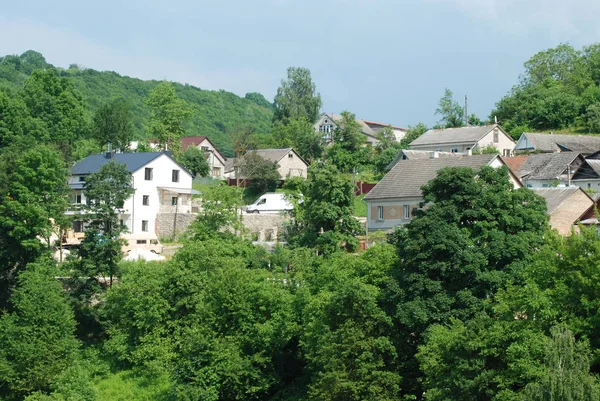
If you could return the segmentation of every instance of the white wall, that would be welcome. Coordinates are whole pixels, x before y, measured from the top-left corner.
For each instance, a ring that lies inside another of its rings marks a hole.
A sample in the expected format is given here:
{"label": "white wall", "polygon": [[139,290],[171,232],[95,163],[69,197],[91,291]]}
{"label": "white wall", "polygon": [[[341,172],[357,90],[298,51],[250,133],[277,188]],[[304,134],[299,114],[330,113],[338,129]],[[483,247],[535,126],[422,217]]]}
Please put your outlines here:
{"label": "white wall", "polygon": [[477,142],[477,146],[480,150],[492,145],[494,147],[500,152],[500,155],[504,155],[508,156],[511,155],[515,147],[515,143],[508,135],[504,134],[502,130],[498,129],[498,142],[494,142],[494,130],[493,130]]}
{"label": "white wall", "polygon": [[279,167],[278,171],[280,172],[281,178],[285,180],[289,177],[297,177],[297,176],[307,178],[307,166],[305,162],[293,151],[289,151],[278,163]]}
{"label": "white wall", "polygon": [[[225,159],[219,153],[219,152],[212,144],[208,139],[204,139],[201,143],[197,145],[197,148],[203,151],[207,154],[207,158],[210,169],[209,176],[210,176],[216,179],[225,179],[224,170],[224,165]],[[214,170],[218,168],[218,173]]]}

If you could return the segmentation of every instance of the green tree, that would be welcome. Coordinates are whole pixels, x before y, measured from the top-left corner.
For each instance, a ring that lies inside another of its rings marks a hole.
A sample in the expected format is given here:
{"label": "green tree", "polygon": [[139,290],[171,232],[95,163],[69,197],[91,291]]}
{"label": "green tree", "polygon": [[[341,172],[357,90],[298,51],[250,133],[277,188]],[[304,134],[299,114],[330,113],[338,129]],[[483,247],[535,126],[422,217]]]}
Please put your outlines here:
{"label": "green tree", "polygon": [[298,205],[298,213],[296,217],[296,227],[290,235],[290,242],[295,245],[314,247],[321,252],[329,254],[342,248],[352,252],[359,244],[356,238],[363,230],[358,221],[353,217],[354,205],[353,183],[350,177],[339,173],[335,166],[327,164],[313,165],[308,174],[308,178],[304,184],[302,192],[304,196],[304,201]]}
{"label": "green tree", "polygon": [[[485,167],[478,171],[468,168],[446,168],[439,171],[436,178],[423,187],[424,202],[429,207],[413,211],[414,218],[404,231],[400,232],[398,247],[402,259],[394,273],[396,283],[389,297],[398,327],[400,349],[407,359],[403,372],[410,383],[418,383],[413,376],[418,370],[411,358],[420,342],[421,335],[431,324],[438,323],[444,324],[455,318],[466,322],[477,314],[490,309],[489,299],[501,288],[517,279],[517,271],[531,259],[531,249],[542,245],[547,226],[547,219],[544,200],[527,189],[513,189],[506,168],[496,169]],[[419,393],[423,390],[417,389],[410,390]]]}
{"label": "green tree", "polygon": [[202,210],[196,219],[192,224],[186,234],[191,241],[200,241],[214,237],[228,237],[232,235],[227,229],[238,230],[242,229],[239,217],[239,210],[242,204],[242,193],[241,188],[224,185],[215,185],[203,191],[201,200]]}
{"label": "green tree", "polygon": [[18,284],[11,299],[13,310],[0,318],[0,387],[5,399],[20,399],[28,393],[39,390],[48,391],[52,382],[61,372],[72,364],[78,355],[79,344],[74,335],[76,325],[72,309],[65,297],[62,286],[56,279],[57,271],[52,260],[43,259],[36,263],[30,263],[18,278]]}
{"label": "green tree", "polygon": [[173,86],[170,82],[163,81],[153,88],[147,99],[147,103],[151,111],[150,119],[148,125],[148,129],[153,138],[157,138],[160,149],[169,149],[173,151],[178,151],[180,144],[180,139],[184,136],[186,123],[191,115],[191,110],[185,101],[177,97]]}
{"label": "green tree", "polygon": [[354,172],[365,160],[361,151],[364,142],[360,124],[356,120],[355,115],[345,110],[342,114],[342,120],[338,123],[336,128],[333,133],[333,144],[327,148],[327,157],[328,161],[335,165],[341,172],[346,173]]}
{"label": "green tree", "polygon": [[589,133],[596,133],[600,132],[600,103],[596,103],[587,107],[586,112],[584,116],[585,124],[588,129]]}
{"label": "green tree", "polygon": [[314,130],[313,124],[305,118],[292,119],[286,124],[276,123],[273,127],[272,135],[275,140],[275,146],[279,148],[293,147],[309,164],[321,157],[324,151],[325,145],[322,136],[318,132]]}
{"label": "green tree", "polygon": [[178,155],[177,159],[179,163],[191,173],[193,177],[199,176],[204,178],[210,174],[210,166],[209,166],[206,154],[200,149],[195,146],[189,146],[182,152]]}
{"label": "green tree", "polygon": [[130,103],[124,99],[117,99],[104,104],[96,111],[93,118],[92,133],[101,146],[112,145],[114,149],[118,149],[125,153],[128,150],[134,134],[133,119],[133,115]]}
{"label": "green tree", "polygon": [[92,280],[99,275],[107,275],[109,280],[109,286],[112,286],[113,278],[118,270],[118,265],[122,258],[122,241],[119,236],[127,230],[119,221],[119,209],[123,208],[124,203],[133,193],[131,178],[126,166],[112,160],[100,168],[98,172],[88,175],[84,187],[87,204],[85,208],[88,213],[90,222],[79,252],[81,260],[78,264],[79,269],[83,276],[88,276]]}
{"label": "green tree", "polygon": [[427,126],[423,123],[419,123],[414,126],[409,126],[404,137],[402,138],[400,142],[402,149],[407,149],[409,144],[415,140],[428,130]]}
{"label": "green tree", "polygon": [[313,124],[318,120],[320,109],[322,105],[320,94],[316,92],[316,86],[312,80],[310,71],[306,68],[294,67],[289,67],[287,71],[287,79],[281,81],[281,85],[278,89],[273,103],[274,109],[273,122],[279,122],[286,124],[291,120],[304,119]]}
{"label": "green tree", "polygon": [[262,194],[276,189],[279,183],[282,178],[278,170],[279,166],[277,162],[270,161],[264,158],[255,152],[248,152],[241,160],[238,167],[239,170],[238,175],[245,180],[250,180],[249,189],[255,194]]}
{"label": "green tree", "polygon": [[577,342],[572,332],[566,328],[558,326],[552,329],[552,338],[549,345],[546,360],[547,374],[540,383],[532,383],[527,390],[527,398],[536,401],[562,400],[567,401],[590,401],[600,399],[600,387],[595,377],[590,374],[590,352],[587,343]]}
{"label": "green tree", "polygon": [[[37,145],[27,148],[15,145],[4,149],[0,157],[0,245],[0,263],[1,267],[0,274],[3,289],[8,291],[12,268],[23,268],[26,264],[35,260],[49,243],[53,228],[52,220],[62,217],[67,206],[67,171],[59,152],[51,146]],[[39,238],[45,238],[45,244]]]}
{"label": "green tree", "polygon": [[444,95],[438,103],[438,107],[435,111],[435,114],[442,116],[438,123],[445,128],[460,127],[464,125],[464,109],[453,98],[453,94],[451,90],[445,87]]}
{"label": "green tree", "polygon": [[54,69],[35,70],[30,77],[25,80],[23,91],[23,98],[31,116],[36,119],[44,126],[46,136],[38,139],[49,143],[55,143],[67,158],[70,154],[72,144],[83,136],[87,128],[84,114],[83,99],[70,80],[58,76]]}

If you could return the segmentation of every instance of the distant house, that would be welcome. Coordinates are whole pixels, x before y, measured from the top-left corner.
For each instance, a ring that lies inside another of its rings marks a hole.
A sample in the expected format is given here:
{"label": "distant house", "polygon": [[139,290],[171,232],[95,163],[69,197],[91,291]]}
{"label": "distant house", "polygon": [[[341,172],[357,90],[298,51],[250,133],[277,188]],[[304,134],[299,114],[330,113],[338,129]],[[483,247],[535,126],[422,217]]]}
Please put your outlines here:
{"label": "distant house", "polygon": [[197,147],[205,153],[210,167],[210,176],[216,179],[225,179],[225,167],[227,158],[222,154],[207,136],[194,136],[192,137],[183,137],[181,140],[181,150],[184,150],[191,146]]}
{"label": "distant house", "polygon": [[410,150],[435,151],[457,153],[466,153],[474,151],[480,151],[489,147],[493,147],[497,149],[502,156],[509,156],[512,154],[515,144],[511,137],[505,133],[503,129],[497,124],[491,125],[463,127],[455,128],[435,129],[429,130],[409,144]]}
{"label": "distant house", "polygon": [[432,151],[414,150],[402,149],[390,164],[386,168],[387,171],[391,170],[396,164],[400,160],[412,160],[423,159],[440,158],[455,157],[459,157],[465,155],[462,153],[456,153],[446,152]]}
{"label": "distant house", "polygon": [[[446,167],[469,167],[477,171],[485,166],[498,168],[506,165],[500,156],[487,154],[485,155],[463,155],[458,157],[399,160],[396,164],[384,177],[364,198],[367,203],[367,226],[369,231],[382,230],[390,230],[399,225],[411,222],[413,210],[423,201],[421,187],[436,177],[439,170]],[[510,179],[515,189],[523,186],[516,176],[509,170]]]}
{"label": "distant house", "polygon": [[[278,169],[282,182],[291,177],[307,177],[308,164],[293,148],[283,148],[281,149],[267,149],[251,150],[245,154],[254,153],[265,159],[278,164]],[[232,167],[233,174],[230,178],[246,179],[239,172],[244,162],[244,156],[235,160]]]}
{"label": "distant house", "polygon": [[563,152],[574,152],[588,155],[600,150],[600,136],[582,135],[575,135],[532,133],[523,133],[517,142],[515,148],[515,152],[523,152],[527,151],[532,152],[554,153]]}
{"label": "distant house", "polygon": [[575,152],[562,152],[560,153],[542,153],[527,155],[522,155],[504,159],[524,185],[529,188],[543,188],[561,186],[574,186],[595,191],[600,191],[600,160],[590,159],[586,159],[582,155]]}
{"label": "distant house", "polygon": [[92,155],[75,164],[71,169],[68,184],[71,190],[71,197],[74,208],[67,213],[74,216],[72,228],[75,233],[80,233],[85,230],[84,215],[78,209],[86,203],[85,188],[86,177],[90,174],[98,172],[104,165],[112,161],[125,165],[131,176],[134,193],[119,211],[119,218],[130,234],[157,233],[158,217],[162,212],[168,214],[165,223],[170,224],[167,220],[176,218],[176,215],[192,213],[191,196],[198,191],[192,190],[192,178],[190,173],[182,167],[174,160],[169,152],[149,152],[147,153],[111,153]]}
{"label": "distant house", "polygon": [[562,235],[570,235],[575,225],[581,221],[594,206],[594,200],[584,191],[578,187],[566,187],[562,188],[537,188],[532,190],[538,195],[541,196],[546,200],[547,208],[547,212],[550,218],[550,224],[551,228],[555,229]]}
{"label": "distant house", "polygon": [[[332,143],[333,139],[332,135],[334,131],[338,126],[342,120],[342,116],[337,114],[329,113],[323,113],[314,125],[314,130],[322,133],[323,137],[328,143]],[[371,146],[376,146],[379,142],[377,134],[388,125],[375,122],[356,119],[361,128],[361,131],[364,136],[364,144]],[[406,129],[398,127],[392,126],[395,140],[399,142],[406,134]]]}

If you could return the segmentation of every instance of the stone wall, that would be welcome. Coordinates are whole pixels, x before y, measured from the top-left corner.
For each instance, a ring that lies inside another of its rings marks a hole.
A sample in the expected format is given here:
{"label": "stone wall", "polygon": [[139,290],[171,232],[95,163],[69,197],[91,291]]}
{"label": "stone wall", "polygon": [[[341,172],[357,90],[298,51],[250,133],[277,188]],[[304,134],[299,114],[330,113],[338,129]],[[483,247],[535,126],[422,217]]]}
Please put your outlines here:
{"label": "stone wall", "polygon": [[250,214],[244,213],[242,217],[242,221],[245,228],[251,233],[258,233],[259,241],[275,241],[282,231],[285,224],[291,220],[290,216],[282,214]]}
{"label": "stone wall", "polygon": [[185,231],[190,224],[194,221],[198,214],[186,213],[158,213],[156,220],[156,230],[159,238],[172,237]]}

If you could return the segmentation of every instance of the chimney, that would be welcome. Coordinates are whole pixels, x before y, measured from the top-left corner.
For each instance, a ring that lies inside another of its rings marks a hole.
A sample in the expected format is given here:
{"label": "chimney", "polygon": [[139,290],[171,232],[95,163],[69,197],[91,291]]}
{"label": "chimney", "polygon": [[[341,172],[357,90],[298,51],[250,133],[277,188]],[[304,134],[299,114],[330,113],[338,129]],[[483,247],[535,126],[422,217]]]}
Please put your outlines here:
{"label": "chimney", "polygon": [[430,154],[430,158],[435,159],[439,158],[439,153],[438,151],[434,151]]}
{"label": "chimney", "polygon": [[105,155],[105,156],[107,159],[111,159],[112,157],[112,144],[108,142],[107,151]]}
{"label": "chimney", "polygon": [[472,156],[472,150],[471,148],[467,148],[467,154],[468,156]]}

